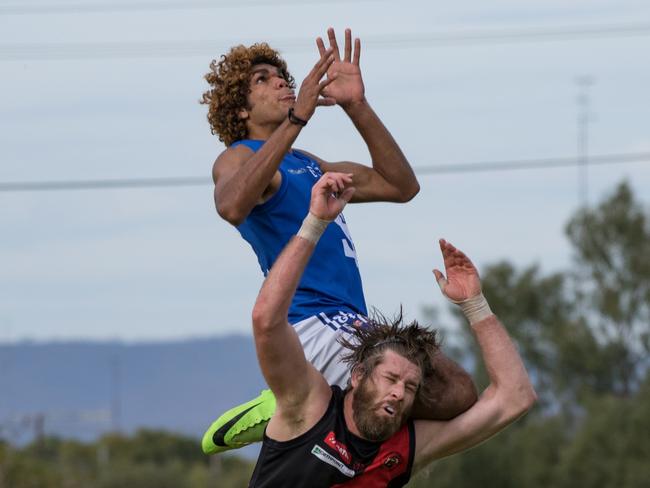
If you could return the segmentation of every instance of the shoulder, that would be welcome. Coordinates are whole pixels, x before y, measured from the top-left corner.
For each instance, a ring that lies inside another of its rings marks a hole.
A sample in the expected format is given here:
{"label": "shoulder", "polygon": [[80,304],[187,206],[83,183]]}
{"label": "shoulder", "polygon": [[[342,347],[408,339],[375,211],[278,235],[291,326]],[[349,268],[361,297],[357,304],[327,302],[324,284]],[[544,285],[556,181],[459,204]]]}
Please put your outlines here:
{"label": "shoulder", "polygon": [[272,437],[278,440],[284,440],[301,434],[311,429],[330,411],[332,406],[337,403],[337,399],[332,388],[326,382],[320,373],[316,374],[310,390],[303,395],[299,394],[286,395],[280,394],[276,396],[276,411],[268,428],[273,432]]}
{"label": "shoulder", "polygon": [[219,154],[213,165],[212,172],[213,179],[216,181],[221,174],[228,171],[233,168],[237,167],[250,158],[255,153],[252,149],[243,144],[237,144],[239,145],[229,147]]}
{"label": "shoulder", "polygon": [[325,161],[312,153],[309,152],[305,150],[301,149],[294,148],[293,151],[317,162],[321,168],[325,165],[330,164]]}
{"label": "shoulder", "polygon": [[[366,182],[369,178],[373,170],[371,168],[361,164],[348,161],[329,162],[307,151],[300,149],[294,149],[295,152],[298,152],[311,159],[317,162],[320,168],[323,173],[332,172],[340,172],[351,173],[355,175],[355,182],[357,186],[360,183]],[[353,196],[353,202],[355,199]]]}
{"label": "shoulder", "polygon": [[[330,162],[326,161],[310,152],[306,151],[302,149],[294,149],[294,151],[303,155],[309,158],[317,163],[323,173],[330,172],[355,172],[351,170],[351,165],[354,165],[356,163],[340,162]],[[361,165],[356,165],[363,167]]]}

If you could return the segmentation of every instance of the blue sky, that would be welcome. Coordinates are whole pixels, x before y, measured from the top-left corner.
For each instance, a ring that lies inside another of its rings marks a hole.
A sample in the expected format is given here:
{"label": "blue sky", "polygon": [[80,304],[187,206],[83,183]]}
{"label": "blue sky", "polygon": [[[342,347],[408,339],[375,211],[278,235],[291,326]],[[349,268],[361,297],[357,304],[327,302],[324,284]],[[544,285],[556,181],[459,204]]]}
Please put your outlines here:
{"label": "blue sky", "polygon": [[[279,1],[206,9],[124,11],[88,13],[0,15],[0,162],[0,182],[191,176],[209,176],[213,160],[224,147],[209,132],[204,106],[198,104],[209,62],[235,44],[265,40],[281,50],[298,82],[318,58],[313,39],[332,25],[340,32],[349,25],[363,41],[362,64],[367,98],[400,143],[415,168],[435,165],[564,157],[577,155],[578,76],[593,76],[590,93],[589,153],[594,154],[650,153],[650,68],[646,60],[650,44],[650,5],[646,1],[589,1],[475,2],[459,1],[452,3],[365,1],[343,3]],[[87,339],[151,340],[250,332],[250,311],[262,279],[252,251],[214,211],[211,185],[182,188],[95,190],[59,192],[0,192],[0,341]],[[345,212],[358,252],[368,302],[391,314],[402,302],[410,316],[419,316],[422,304],[444,305],[429,270],[441,264],[435,242],[442,236],[461,247],[481,266],[505,258],[521,266],[538,262],[546,272],[567,267],[572,256],[562,228],[578,206],[579,170],[572,168],[421,175],[421,194],[407,205],[372,204],[347,207]],[[369,161],[365,146],[340,108],[321,108],[294,144],[329,160]],[[441,44],[426,40],[439,33],[544,31],[577,26],[642,26],[629,35],[597,35],[587,38]],[[589,167],[588,198],[593,204],[626,178],[644,204],[649,205],[650,161]],[[184,55],[166,56],[159,46],[172,40],[180,47],[194,46]],[[98,43],[125,43],[125,52],[113,46],[104,57]],[[132,52],[149,41],[140,57]]]}

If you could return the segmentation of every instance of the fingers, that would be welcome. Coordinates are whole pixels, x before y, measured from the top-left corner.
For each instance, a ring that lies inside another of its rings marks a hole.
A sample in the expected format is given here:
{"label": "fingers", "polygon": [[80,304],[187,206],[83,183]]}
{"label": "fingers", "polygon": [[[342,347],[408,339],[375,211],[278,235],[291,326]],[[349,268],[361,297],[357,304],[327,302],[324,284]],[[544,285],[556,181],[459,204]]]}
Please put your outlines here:
{"label": "fingers", "polygon": [[438,284],[440,288],[444,295],[445,288],[447,285],[447,281],[443,274],[437,269],[434,269],[433,271],[436,281]]}
{"label": "fingers", "polygon": [[457,269],[476,270],[470,259],[460,250],[444,239],[440,239],[439,242],[446,270],[452,268]]}
{"label": "fingers", "polygon": [[450,243],[444,239],[440,239],[439,243],[440,243],[441,252],[442,252],[446,267],[449,261],[449,263],[455,262],[459,255],[459,251]]}
{"label": "fingers", "polygon": [[351,60],[352,47],[351,36],[351,31],[348,27],[345,31],[344,57],[344,61],[346,62],[350,62]]}
{"label": "fingers", "polygon": [[334,62],[334,58],[330,55],[325,62],[320,64],[315,67],[315,71],[313,74],[315,78],[314,82],[318,83],[318,93],[320,94],[323,90],[331,81],[328,79],[322,80],[330,66]]}
{"label": "fingers", "polygon": [[440,248],[444,256],[444,254],[446,249],[449,249],[449,247],[453,248],[454,247],[450,244],[444,239],[439,239],[439,242]]}
{"label": "fingers", "polygon": [[344,190],[352,185],[352,174],[350,173],[326,172],[315,185],[327,190],[331,193],[339,193],[344,191]]}
{"label": "fingers", "polygon": [[[354,38],[354,45],[352,41],[351,29],[346,27],[344,37],[344,43],[343,62],[351,62],[358,66],[360,62],[361,42],[359,38]],[[335,60],[337,61],[341,61],[338,45],[334,29],[330,27],[327,32],[330,46],[329,50],[331,50]],[[319,53],[323,57],[326,52],[324,41],[321,37],[317,37],[316,42]]]}
{"label": "fingers", "polygon": [[332,187],[334,191],[338,193],[343,191],[352,184],[352,173],[340,173],[334,172],[332,173],[326,173],[326,175],[329,175],[330,179],[333,183]]}
{"label": "fingers", "polygon": [[336,105],[336,99],[335,99],[331,97],[322,97],[317,100],[317,106],[332,106]]}
{"label": "fingers", "polygon": [[334,220],[340,213],[353,196],[355,190],[352,184],[352,173],[347,173],[327,172],[313,185],[310,203],[310,211],[319,218],[330,221]]}
{"label": "fingers", "polygon": [[321,57],[318,61],[314,66],[312,70],[313,74],[317,75],[319,80],[322,78],[329,68],[334,61],[333,50],[330,48],[321,53]]}
{"label": "fingers", "polygon": [[348,187],[339,195],[339,199],[343,200],[346,204],[350,201],[356,189],[355,187]]}
{"label": "fingers", "polygon": [[360,59],[361,43],[360,39],[355,37],[354,54],[353,65],[359,66]]}
{"label": "fingers", "polygon": [[328,92],[326,91],[326,87],[334,81],[336,80],[337,76],[337,74],[335,74],[323,80],[319,83],[319,86],[320,94],[326,98],[333,100],[336,102],[334,98],[329,96]]}
{"label": "fingers", "polygon": [[333,54],[336,60],[336,61],[340,61],[340,55],[334,29],[330,27],[327,32],[328,32],[328,37],[330,45],[330,47],[333,51]]}
{"label": "fingers", "polygon": [[325,55],[326,49],[323,41],[321,37],[317,37],[316,42],[318,50],[322,58]]}
{"label": "fingers", "polygon": [[326,86],[331,82],[327,79],[321,81],[329,68],[334,61],[331,48],[321,52],[321,57],[304,80],[299,91],[298,98],[302,100],[301,94],[306,95],[307,99],[311,99],[310,103],[317,105],[318,97]]}
{"label": "fingers", "polygon": [[319,83],[321,91],[328,85],[331,83],[337,78],[337,74],[335,73],[334,75],[323,80]]}

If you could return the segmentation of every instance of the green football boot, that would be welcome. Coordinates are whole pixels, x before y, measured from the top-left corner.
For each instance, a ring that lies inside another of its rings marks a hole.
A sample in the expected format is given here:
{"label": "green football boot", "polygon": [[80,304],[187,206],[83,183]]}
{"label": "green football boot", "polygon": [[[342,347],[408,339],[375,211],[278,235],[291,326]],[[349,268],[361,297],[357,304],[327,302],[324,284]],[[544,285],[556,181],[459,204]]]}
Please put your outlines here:
{"label": "green football boot", "polygon": [[228,450],[240,448],[253,443],[262,441],[265,427],[275,411],[276,405],[275,395],[267,388],[261,392],[259,396],[252,400],[229,410],[220,416],[205,433],[202,440],[202,449],[205,454],[217,454]]}

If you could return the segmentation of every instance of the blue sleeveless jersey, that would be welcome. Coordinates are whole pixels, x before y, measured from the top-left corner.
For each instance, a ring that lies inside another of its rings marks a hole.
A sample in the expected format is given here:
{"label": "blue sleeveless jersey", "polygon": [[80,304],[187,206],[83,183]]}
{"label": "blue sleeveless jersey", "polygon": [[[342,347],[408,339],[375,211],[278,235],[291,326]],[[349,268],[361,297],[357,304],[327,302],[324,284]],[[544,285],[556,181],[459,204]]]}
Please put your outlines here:
{"label": "blue sleeveless jersey", "polygon": [[[289,311],[289,322],[294,323],[321,312],[330,313],[341,311],[367,314],[354,246],[342,214],[329,225],[320,239],[299,283]],[[281,175],[281,186],[266,203],[255,206],[244,222],[237,227],[242,236],[252,247],[265,276],[287,243],[298,231],[309,208],[312,187],[322,174],[318,162],[297,151],[290,151],[283,159],[279,167]],[[265,141],[253,140],[244,140],[233,143],[231,147],[242,144],[257,152]]]}

